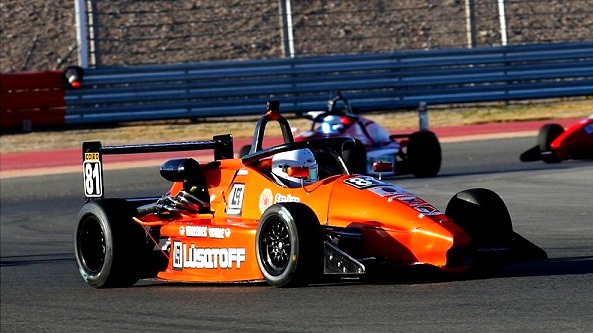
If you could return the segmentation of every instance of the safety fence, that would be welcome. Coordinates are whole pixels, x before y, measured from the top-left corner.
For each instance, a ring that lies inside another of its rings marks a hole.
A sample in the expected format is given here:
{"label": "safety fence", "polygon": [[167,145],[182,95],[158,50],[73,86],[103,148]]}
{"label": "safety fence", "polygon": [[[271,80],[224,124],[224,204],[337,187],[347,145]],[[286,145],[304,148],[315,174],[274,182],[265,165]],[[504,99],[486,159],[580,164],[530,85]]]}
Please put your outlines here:
{"label": "safety fence", "polygon": [[371,54],[242,61],[223,61],[168,65],[118,67],[86,70],[85,83],[81,89],[68,91],[66,95],[67,110],[65,120],[66,124],[80,124],[249,115],[262,114],[268,100],[280,100],[283,113],[298,113],[303,111],[325,109],[328,98],[337,91],[347,98],[357,112],[378,111],[394,111],[415,107],[421,102],[432,104],[469,103],[593,95],[593,42],[544,44],[490,48],[395,52]]}
{"label": "safety fence", "polygon": [[283,114],[325,109],[328,99],[338,92],[348,99],[355,112],[386,111],[397,111],[416,107],[422,101],[430,105],[535,99],[577,96],[593,96],[593,42],[574,43],[542,44],[491,48],[393,52],[370,54],[240,61],[220,61],[180,64],[99,68],[86,69],[83,84],[77,89],[70,89],[73,83],[82,80],[82,71],[71,74],[56,71],[37,73],[2,74],[2,128],[35,127],[66,125],[81,125],[153,120],[229,117],[262,114],[268,100],[280,100]]}

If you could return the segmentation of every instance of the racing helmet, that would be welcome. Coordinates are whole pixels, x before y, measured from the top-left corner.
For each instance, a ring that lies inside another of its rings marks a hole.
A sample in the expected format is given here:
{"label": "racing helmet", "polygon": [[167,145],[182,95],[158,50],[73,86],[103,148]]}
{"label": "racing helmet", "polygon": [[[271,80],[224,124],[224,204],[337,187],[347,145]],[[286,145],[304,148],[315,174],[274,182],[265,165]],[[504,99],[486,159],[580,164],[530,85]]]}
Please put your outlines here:
{"label": "racing helmet", "polygon": [[272,161],[272,173],[277,176],[287,185],[291,187],[296,187],[301,186],[301,179],[287,175],[287,171],[288,167],[307,167],[309,170],[309,177],[303,180],[303,184],[310,184],[316,182],[318,179],[318,166],[315,158],[310,149],[305,148],[303,149],[293,150],[279,153],[273,156]]}

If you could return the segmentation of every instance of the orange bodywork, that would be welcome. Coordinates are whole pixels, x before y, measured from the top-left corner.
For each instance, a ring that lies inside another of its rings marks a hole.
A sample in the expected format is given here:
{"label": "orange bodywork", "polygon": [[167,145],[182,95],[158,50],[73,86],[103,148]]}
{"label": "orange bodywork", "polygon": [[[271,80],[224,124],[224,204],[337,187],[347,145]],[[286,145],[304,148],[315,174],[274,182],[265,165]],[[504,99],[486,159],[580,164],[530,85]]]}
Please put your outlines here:
{"label": "orange bodywork", "polygon": [[[131,145],[105,146],[99,141],[83,142],[83,170],[86,205],[81,209],[76,235],[76,258],[82,277],[94,287],[126,286],[135,278],[152,277],[173,281],[209,283],[263,281],[278,287],[308,285],[325,275],[350,276],[389,274],[398,268],[421,266],[435,267],[443,271],[459,273],[474,267],[474,263],[491,263],[496,266],[503,261],[547,258],[545,252],[513,231],[506,207],[495,193],[486,189],[472,189],[458,193],[449,203],[452,220],[428,202],[395,185],[367,175],[351,174],[342,156],[355,145],[354,139],[347,137],[332,137],[295,142],[288,121],[278,113],[279,101],[269,101],[267,114],[258,121],[248,153],[235,159],[231,134],[213,136],[213,140]],[[163,162],[159,175],[172,183],[170,190],[161,197],[105,198],[103,186],[102,154],[126,154],[156,152],[196,151],[213,149],[214,161],[201,163],[192,158],[176,158]],[[313,165],[284,162],[272,173],[273,156],[298,149],[307,153]],[[269,120],[279,123],[284,143],[263,148],[265,128]],[[468,220],[480,220],[491,208],[500,212],[477,227]],[[301,186],[289,187],[278,174],[280,170],[289,174],[292,186],[301,180]],[[137,270],[133,265],[122,267],[121,263],[134,260],[147,266]],[[377,164],[375,172],[387,172],[392,166]],[[114,229],[124,236],[111,238]],[[496,230],[494,242],[488,235]],[[475,236],[472,240],[464,230]],[[138,228],[129,219],[143,227]]]}
{"label": "orange bodywork", "polygon": [[[167,269],[157,274],[160,279],[181,281],[224,282],[264,280],[256,259],[256,232],[259,220],[266,209],[273,204],[281,202],[300,202],[310,207],[315,213],[321,226],[357,229],[364,239],[362,249],[364,257],[381,258],[392,266],[405,266],[425,264],[446,269],[457,269],[461,267],[449,267],[447,253],[452,249],[463,252],[470,244],[470,238],[440,211],[425,201],[394,185],[368,176],[346,174],[330,176],[313,184],[296,188],[289,188],[275,182],[269,175],[269,164],[264,161],[254,166],[243,164],[241,159],[226,159],[201,165],[208,183],[211,214],[192,214],[165,221],[160,231],[162,236],[171,240]],[[173,196],[182,189],[183,183],[174,183],[170,191]]]}

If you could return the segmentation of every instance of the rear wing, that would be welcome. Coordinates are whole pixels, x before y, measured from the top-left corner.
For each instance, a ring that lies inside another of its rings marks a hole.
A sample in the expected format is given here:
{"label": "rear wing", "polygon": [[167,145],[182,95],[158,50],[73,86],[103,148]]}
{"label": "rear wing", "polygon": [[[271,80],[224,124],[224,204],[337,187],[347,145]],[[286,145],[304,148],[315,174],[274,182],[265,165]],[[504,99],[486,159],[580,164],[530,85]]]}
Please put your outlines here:
{"label": "rear wing", "polygon": [[103,175],[102,156],[105,155],[149,153],[201,150],[214,149],[214,160],[229,159],[234,158],[233,147],[233,140],[230,134],[214,136],[211,140],[163,143],[145,144],[125,145],[103,146],[100,141],[91,141],[83,142],[82,149],[85,200],[88,201],[104,198],[103,185]]}

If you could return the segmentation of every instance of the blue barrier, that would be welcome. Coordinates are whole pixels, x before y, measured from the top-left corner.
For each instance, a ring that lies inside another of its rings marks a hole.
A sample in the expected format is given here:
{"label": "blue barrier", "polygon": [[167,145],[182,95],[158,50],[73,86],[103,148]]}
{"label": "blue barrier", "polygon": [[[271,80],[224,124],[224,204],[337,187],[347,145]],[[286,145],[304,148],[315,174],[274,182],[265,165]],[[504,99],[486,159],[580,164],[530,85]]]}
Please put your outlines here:
{"label": "blue barrier", "polygon": [[388,53],[241,61],[222,61],[182,64],[85,69],[85,80],[81,89],[66,91],[66,124],[82,124],[249,115],[258,115],[264,111],[266,101],[276,99],[281,102],[281,113],[293,113],[325,109],[327,101],[335,91],[340,91],[354,107],[356,112],[387,111],[412,108],[422,101],[432,104],[469,103],[593,95],[593,42],[581,42],[468,49],[393,52]]}

